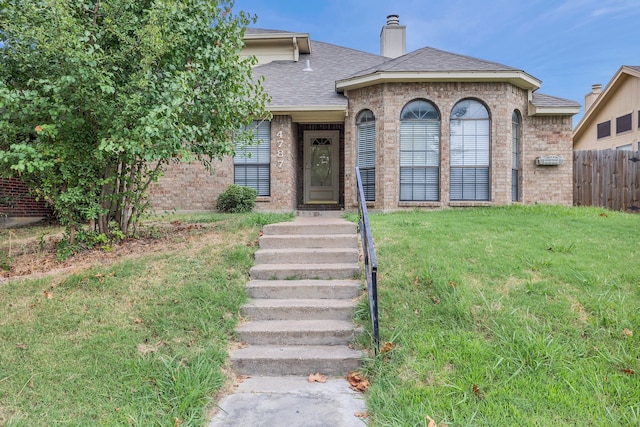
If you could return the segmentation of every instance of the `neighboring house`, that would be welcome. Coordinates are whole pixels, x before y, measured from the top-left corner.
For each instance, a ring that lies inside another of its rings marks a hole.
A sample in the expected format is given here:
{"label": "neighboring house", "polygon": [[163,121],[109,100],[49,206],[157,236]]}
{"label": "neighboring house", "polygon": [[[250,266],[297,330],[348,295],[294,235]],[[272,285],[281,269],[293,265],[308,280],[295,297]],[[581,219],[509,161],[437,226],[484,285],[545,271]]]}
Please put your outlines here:
{"label": "neighboring house", "polygon": [[0,178],[0,221],[4,217],[49,217],[53,215],[53,211],[47,203],[30,195],[27,187],[23,182],[18,179],[12,178]]}
{"label": "neighboring house", "polygon": [[390,15],[381,33],[381,56],[326,43],[311,41],[308,34],[247,28],[244,54],[255,55],[260,63],[252,70],[255,77],[263,76],[265,88],[272,98],[269,108],[273,115],[272,121],[255,122],[256,132],[262,143],[248,149],[253,154],[249,157],[240,152],[218,164],[213,176],[197,165],[172,165],[152,191],[152,202],[156,210],[214,210],[216,197],[231,183],[251,186],[259,190],[258,209],[280,211],[323,209],[353,209],[356,205],[355,166],[361,168],[368,205],[377,210],[425,207],[505,205],[515,202],[572,205],[572,116],[579,111],[580,105],[572,101],[538,93],[541,81],[523,71],[500,64],[427,47],[405,54],[405,27],[400,25],[396,15]]}
{"label": "neighboring house", "polygon": [[585,114],[574,130],[573,137],[573,144],[574,150],[590,150],[611,149],[640,150],[640,66],[622,66],[602,92],[602,84],[594,84],[591,92],[585,96]]}

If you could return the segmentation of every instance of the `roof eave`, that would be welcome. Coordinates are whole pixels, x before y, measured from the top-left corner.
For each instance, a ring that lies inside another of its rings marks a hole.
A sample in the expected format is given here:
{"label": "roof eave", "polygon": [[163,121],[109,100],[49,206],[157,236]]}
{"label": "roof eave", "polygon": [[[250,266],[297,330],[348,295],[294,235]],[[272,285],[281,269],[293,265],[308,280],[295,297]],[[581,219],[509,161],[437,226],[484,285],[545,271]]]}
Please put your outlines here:
{"label": "roof eave", "polygon": [[535,90],[540,87],[541,81],[522,71],[513,70],[515,71],[428,71],[406,72],[375,72],[371,74],[344,79],[336,82],[336,90],[341,93],[346,89],[355,89],[388,82],[458,82],[462,81],[469,82],[509,82],[520,88],[527,90]]}
{"label": "roof eave", "polygon": [[245,33],[244,38],[245,42],[250,41],[266,42],[271,41],[287,42],[295,39],[301,54],[307,54],[311,53],[311,45],[310,38],[308,33],[288,33],[284,32],[282,33],[265,33],[249,34]]}
{"label": "roof eave", "polygon": [[324,122],[343,122],[347,113],[347,104],[343,105],[317,105],[297,106],[291,105],[287,106],[283,105],[279,106],[275,105],[267,107],[273,115],[287,115],[291,116],[293,122],[303,122],[307,123]]}
{"label": "roof eave", "polygon": [[529,102],[529,116],[572,116],[579,113],[581,106],[536,106]]}

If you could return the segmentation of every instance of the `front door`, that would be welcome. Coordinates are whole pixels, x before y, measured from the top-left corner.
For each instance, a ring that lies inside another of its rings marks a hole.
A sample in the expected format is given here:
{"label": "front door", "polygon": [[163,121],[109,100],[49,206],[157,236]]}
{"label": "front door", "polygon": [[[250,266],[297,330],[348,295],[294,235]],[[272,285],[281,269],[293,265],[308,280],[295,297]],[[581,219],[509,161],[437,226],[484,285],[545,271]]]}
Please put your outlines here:
{"label": "front door", "polygon": [[304,131],[304,204],[337,204],[339,199],[339,131]]}

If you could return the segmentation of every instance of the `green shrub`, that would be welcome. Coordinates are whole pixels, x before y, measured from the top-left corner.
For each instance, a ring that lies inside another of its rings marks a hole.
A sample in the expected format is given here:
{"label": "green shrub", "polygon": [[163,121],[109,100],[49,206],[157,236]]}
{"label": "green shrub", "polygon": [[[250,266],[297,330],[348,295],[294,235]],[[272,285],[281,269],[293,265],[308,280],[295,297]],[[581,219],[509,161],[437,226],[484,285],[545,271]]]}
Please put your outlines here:
{"label": "green shrub", "polygon": [[248,212],[252,211],[255,206],[257,197],[257,192],[254,188],[240,186],[232,183],[222,194],[221,192],[216,201],[216,209],[221,212],[238,213]]}

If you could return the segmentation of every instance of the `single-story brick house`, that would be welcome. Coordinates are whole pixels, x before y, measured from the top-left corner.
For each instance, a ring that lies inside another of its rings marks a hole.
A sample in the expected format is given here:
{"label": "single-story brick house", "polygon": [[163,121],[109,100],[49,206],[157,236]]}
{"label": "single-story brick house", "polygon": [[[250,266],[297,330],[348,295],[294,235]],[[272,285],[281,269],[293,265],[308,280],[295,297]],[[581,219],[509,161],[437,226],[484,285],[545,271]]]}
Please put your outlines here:
{"label": "single-story brick house", "polygon": [[253,153],[249,158],[241,152],[217,165],[213,176],[198,165],[172,165],[165,176],[152,188],[152,202],[156,210],[214,210],[216,197],[231,183],[252,186],[259,191],[257,210],[276,211],[353,209],[356,205],[355,166],[361,168],[369,208],[384,210],[420,207],[485,206],[535,202],[568,205],[572,204],[572,117],[581,107],[576,102],[539,93],[541,81],[521,70],[493,62],[427,47],[405,54],[405,26],[399,25],[398,15],[390,15],[381,32],[381,55],[376,55],[322,42],[311,41],[308,34],[250,28],[246,30],[244,55],[256,55],[259,64],[252,69],[255,77],[264,76],[264,85],[271,98],[272,121],[255,122],[255,130],[262,143],[248,149]]}

